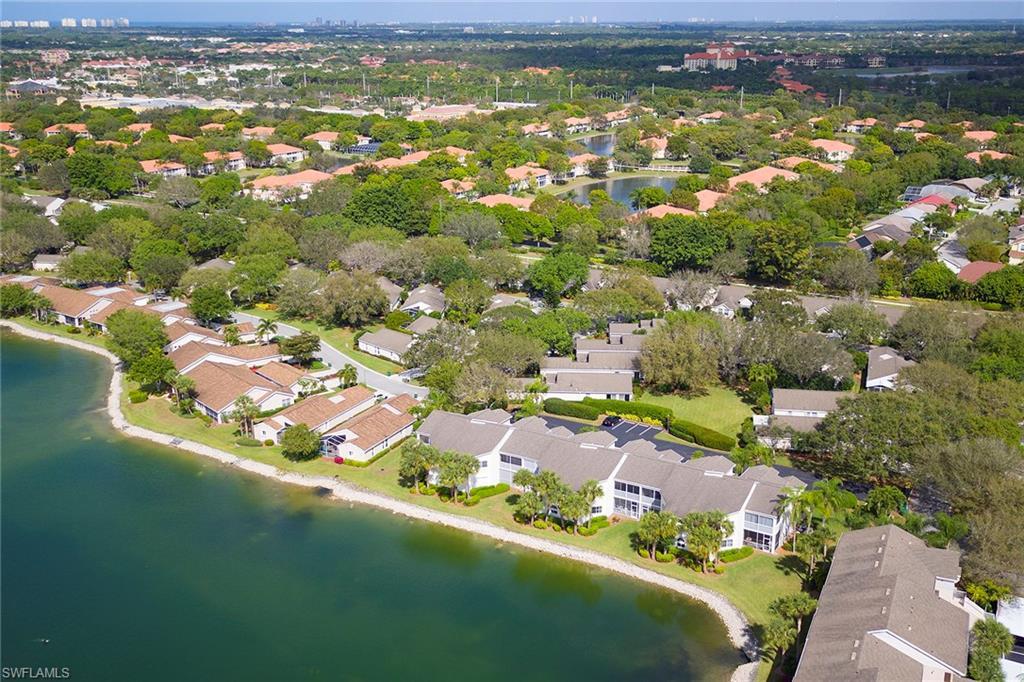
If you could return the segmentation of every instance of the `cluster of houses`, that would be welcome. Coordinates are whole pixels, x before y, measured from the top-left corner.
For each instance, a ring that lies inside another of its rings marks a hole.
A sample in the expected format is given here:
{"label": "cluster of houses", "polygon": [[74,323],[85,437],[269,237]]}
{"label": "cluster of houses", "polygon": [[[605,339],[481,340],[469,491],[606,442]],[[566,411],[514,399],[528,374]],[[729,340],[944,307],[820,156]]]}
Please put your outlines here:
{"label": "cluster of houses", "polygon": [[365,461],[411,434],[415,419],[409,411],[419,403],[409,395],[386,396],[358,384],[332,394],[323,392],[340,384],[332,369],[311,372],[289,362],[276,343],[258,343],[257,331],[250,322],[235,325],[239,343],[233,346],[222,332],[197,324],[185,302],[155,300],[151,295],[120,286],[74,289],[61,286],[58,280],[43,276],[13,275],[1,277],[0,284],[18,284],[49,299],[56,322],[78,328],[106,332],[108,319],[119,310],[132,309],[156,316],[162,322],[169,342],[163,349],[179,373],[194,381],[193,395],[196,407],[216,423],[229,423],[241,397],[246,396],[263,412],[280,411],[254,425],[254,433],[260,440],[278,443],[286,427],[303,423],[320,435],[323,455]]}
{"label": "cluster of houses", "polygon": [[388,297],[390,310],[399,310],[416,316],[403,330],[384,328],[362,334],[356,342],[359,350],[375,356],[382,357],[399,364],[404,364],[405,355],[418,337],[428,332],[440,324],[439,316],[443,313],[447,305],[446,297],[439,287],[431,283],[423,284],[412,291],[402,300],[402,288],[385,278],[379,277],[378,284]]}
{"label": "cluster of houses", "polygon": [[[736,475],[732,462],[721,454],[687,459],[674,450],[660,450],[649,440],[637,440],[618,446],[614,435],[605,431],[574,434],[564,427],[551,428],[538,416],[512,422],[512,415],[502,410],[486,410],[465,415],[435,409],[423,422],[417,431],[417,439],[441,450],[454,450],[475,456],[481,465],[469,482],[470,487],[512,483],[517,470],[553,471],[565,483],[576,489],[589,480],[597,481],[602,493],[594,502],[589,514],[638,518],[650,511],[667,510],[679,515],[702,511],[724,511],[733,525],[733,533],[722,541],[722,548],[750,546],[766,552],[776,552],[790,531],[789,516],[780,510],[785,488],[802,488],[813,482],[812,476],[776,467],[754,466]],[[685,533],[676,540],[679,547],[686,547]]]}

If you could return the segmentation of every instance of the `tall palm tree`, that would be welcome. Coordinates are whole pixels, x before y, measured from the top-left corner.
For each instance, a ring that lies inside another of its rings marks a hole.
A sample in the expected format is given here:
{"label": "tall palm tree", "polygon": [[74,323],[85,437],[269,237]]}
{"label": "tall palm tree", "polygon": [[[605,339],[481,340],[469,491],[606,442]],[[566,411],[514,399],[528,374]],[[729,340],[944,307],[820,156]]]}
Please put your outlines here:
{"label": "tall palm tree", "polygon": [[810,492],[810,498],[814,509],[827,521],[845,506],[846,493],[842,488],[842,480],[837,478],[817,481]]}
{"label": "tall palm tree", "polygon": [[797,631],[793,624],[790,620],[781,618],[774,618],[764,627],[763,640],[765,647],[776,652],[775,659],[778,660],[787,649],[795,643],[797,636]]}
{"label": "tall palm tree", "polygon": [[251,437],[253,429],[253,421],[260,414],[260,409],[249,396],[244,395],[235,400],[235,408],[232,412],[232,418],[239,422],[243,433]]}
{"label": "tall palm tree", "polygon": [[586,510],[585,514],[587,519],[587,527],[589,528],[591,523],[593,503],[603,494],[603,490],[600,484],[595,480],[592,479],[585,482],[579,489],[579,494],[586,503]]}
{"label": "tall palm tree", "polygon": [[799,524],[810,507],[806,489],[801,487],[784,487],[781,492],[781,499],[778,505],[778,511],[782,514],[788,514],[793,531],[793,538],[792,551],[796,553],[797,543],[797,537],[799,533]]}
{"label": "tall palm tree", "polygon": [[266,339],[271,338],[277,333],[278,329],[277,323],[271,319],[263,317],[257,325],[256,336],[261,343],[265,343]]}

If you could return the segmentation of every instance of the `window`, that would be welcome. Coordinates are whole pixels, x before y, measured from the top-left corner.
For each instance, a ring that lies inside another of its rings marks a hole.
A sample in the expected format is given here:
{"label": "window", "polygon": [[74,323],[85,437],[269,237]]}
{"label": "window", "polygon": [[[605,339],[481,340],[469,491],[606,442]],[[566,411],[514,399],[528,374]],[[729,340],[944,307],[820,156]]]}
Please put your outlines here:
{"label": "window", "polygon": [[519,457],[504,454],[500,454],[500,459],[502,463],[510,464],[518,467],[522,467],[522,459]]}
{"label": "window", "polygon": [[487,468],[488,464],[489,463],[485,460],[480,460],[480,467],[478,468],[484,469],[482,468]]}
{"label": "window", "polygon": [[602,507],[598,505],[599,506],[593,506],[591,509],[591,514],[600,514],[602,511]]}

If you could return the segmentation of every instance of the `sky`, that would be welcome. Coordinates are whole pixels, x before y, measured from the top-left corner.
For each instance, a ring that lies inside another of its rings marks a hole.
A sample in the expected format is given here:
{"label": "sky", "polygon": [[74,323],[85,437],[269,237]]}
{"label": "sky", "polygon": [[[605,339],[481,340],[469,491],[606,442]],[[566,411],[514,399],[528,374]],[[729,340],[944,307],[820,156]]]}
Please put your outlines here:
{"label": "sky", "polygon": [[[76,0],[53,2],[48,0],[20,1],[0,0],[0,15],[7,19],[41,19],[58,20],[63,17],[125,17],[135,23],[200,23],[307,22],[317,17],[363,22],[446,22],[463,23],[492,21],[509,22],[568,22],[570,15],[577,24],[583,16],[590,22],[595,15],[600,23],[647,21],[684,22],[693,19],[724,21],[882,21],[984,19],[1024,20],[1024,0],[915,0],[851,2],[840,0],[807,0],[800,2],[718,0],[714,2],[653,2],[642,0],[600,0],[560,2],[532,2],[528,0],[501,0],[489,2],[460,2],[420,0],[346,2],[295,0],[202,0],[107,2]],[[188,12],[182,12],[182,6],[193,6]]]}

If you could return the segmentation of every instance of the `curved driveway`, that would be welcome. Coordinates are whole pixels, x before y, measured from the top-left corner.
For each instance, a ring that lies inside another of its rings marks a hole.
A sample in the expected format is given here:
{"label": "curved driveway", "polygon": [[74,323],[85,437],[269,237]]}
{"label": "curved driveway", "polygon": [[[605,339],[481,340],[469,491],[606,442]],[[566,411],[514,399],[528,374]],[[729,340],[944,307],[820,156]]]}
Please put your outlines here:
{"label": "curved driveway", "polygon": [[[347,364],[353,365],[357,371],[358,381],[374,389],[390,394],[406,393],[418,399],[425,398],[430,389],[413,385],[394,377],[390,377],[367,367],[355,359],[343,353],[326,342],[321,337],[321,349],[317,357],[334,368],[341,369]],[[294,336],[300,333],[299,329],[277,320],[277,335],[287,337]],[[255,325],[259,324],[261,317],[242,312],[233,313],[233,319],[238,322],[249,322]]]}

